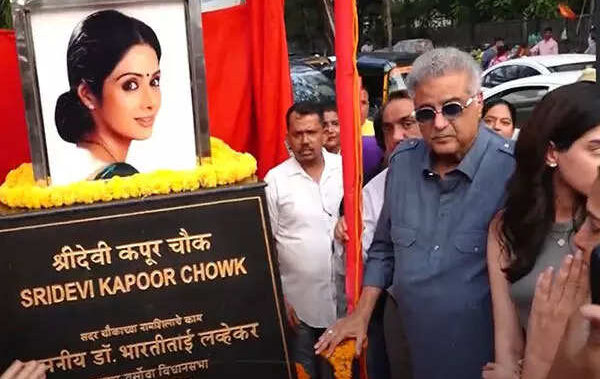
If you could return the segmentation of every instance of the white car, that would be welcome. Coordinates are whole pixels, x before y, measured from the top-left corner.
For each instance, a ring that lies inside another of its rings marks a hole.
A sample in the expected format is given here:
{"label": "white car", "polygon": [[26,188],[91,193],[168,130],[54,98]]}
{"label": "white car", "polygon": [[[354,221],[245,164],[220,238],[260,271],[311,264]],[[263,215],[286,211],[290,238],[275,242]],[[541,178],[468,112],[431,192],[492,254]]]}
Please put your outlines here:
{"label": "white car", "polygon": [[492,88],[496,86],[513,80],[540,75],[545,75],[557,72],[580,71],[588,67],[593,67],[596,59],[595,55],[581,54],[560,54],[556,55],[550,55],[526,57],[505,61],[487,69],[482,75],[482,86],[488,88]]}
{"label": "white car", "polygon": [[583,71],[568,71],[564,72],[557,72],[544,75],[539,75],[515,80],[490,88],[482,88],[484,101],[501,98],[515,106],[517,113],[516,127],[521,127],[525,125],[535,106],[547,93],[561,86],[574,83],[581,77]]}

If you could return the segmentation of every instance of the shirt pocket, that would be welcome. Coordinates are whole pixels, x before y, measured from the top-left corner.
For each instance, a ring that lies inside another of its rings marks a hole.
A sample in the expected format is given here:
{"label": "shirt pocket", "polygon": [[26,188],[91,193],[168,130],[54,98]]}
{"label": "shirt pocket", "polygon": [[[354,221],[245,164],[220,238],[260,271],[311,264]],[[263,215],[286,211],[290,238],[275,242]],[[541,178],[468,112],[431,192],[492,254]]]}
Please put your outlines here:
{"label": "shirt pocket", "polygon": [[415,229],[405,227],[397,226],[392,226],[391,231],[391,239],[394,245],[394,250],[401,249],[405,249],[410,247],[415,244],[417,234]]}
{"label": "shirt pocket", "polygon": [[470,232],[460,232],[456,234],[455,241],[455,245],[458,251],[465,254],[484,254],[486,249],[487,239],[487,231],[472,231]]}

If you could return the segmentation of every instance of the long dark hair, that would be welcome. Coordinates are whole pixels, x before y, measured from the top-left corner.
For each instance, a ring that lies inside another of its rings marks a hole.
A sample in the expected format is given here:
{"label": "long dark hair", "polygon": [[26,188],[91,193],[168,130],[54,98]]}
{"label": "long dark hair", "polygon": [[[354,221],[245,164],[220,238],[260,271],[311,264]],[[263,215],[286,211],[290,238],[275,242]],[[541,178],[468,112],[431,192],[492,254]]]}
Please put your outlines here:
{"label": "long dark hair", "polygon": [[[567,151],[573,143],[587,132],[600,124],[600,88],[594,83],[581,82],[562,87],[546,95],[534,110],[527,125],[520,133],[515,149],[516,169],[508,185],[508,195],[501,225],[500,236],[501,246],[504,253],[508,253],[511,263],[504,271],[508,280],[513,283],[531,271],[542,248],[545,238],[550,230],[555,218],[553,178],[554,170],[546,165],[546,155],[548,147],[553,143],[558,151]],[[583,197],[577,201],[583,205]]]}
{"label": "long dark hair", "polygon": [[97,99],[101,100],[104,81],[132,46],[142,44],[146,44],[153,48],[159,60],[161,56],[161,48],[157,37],[153,30],[146,24],[134,18],[125,15],[115,10],[106,10],[93,13],[87,17],[76,26],[70,38],[67,53],[67,65],[70,90],[60,95],[57,101],[55,111],[55,122],[60,136],[65,141],[75,143],[92,130],[94,125],[89,111],[80,100],[77,91],[80,84],[85,83]]}

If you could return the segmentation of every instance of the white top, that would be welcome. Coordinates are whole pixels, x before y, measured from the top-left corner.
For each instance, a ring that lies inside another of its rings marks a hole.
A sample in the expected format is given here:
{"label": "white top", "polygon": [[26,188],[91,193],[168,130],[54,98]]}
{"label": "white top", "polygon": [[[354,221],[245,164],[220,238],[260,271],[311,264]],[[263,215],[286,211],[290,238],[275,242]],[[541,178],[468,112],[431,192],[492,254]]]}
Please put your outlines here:
{"label": "white top", "polygon": [[370,180],[363,188],[363,231],[362,238],[363,258],[366,262],[366,254],[373,240],[374,234],[377,224],[384,202],[385,186],[388,169],[386,168],[381,172]]}
{"label": "white top", "polygon": [[[388,169],[386,168],[374,177],[364,186],[362,191],[363,199],[363,211],[362,254],[363,262],[367,261],[367,252],[373,240],[375,231],[384,202],[385,186]],[[337,275],[341,278],[345,278],[346,268],[346,263],[345,246],[337,240],[334,243],[334,264]],[[338,308],[345,307],[345,297],[338,294]],[[344,286],[339,284],[341,290]]]}
{"label": "white top", "polygon": [[315,182],[302,168],[293,156],[268,172],[265,178],[267,184],[266,193],[273,234],[278,252],[279,266],[283,290],[286,299],[294,308],[298,317],[309,326],[317,328],[327,328],[336,321],[335,286],[332,259],[333,232],[343,192],[342,167],[341,156],[323,151],[325,166],[319,182]]}
{"label": "white top", "polygon": [[87,180],[94,179],[99,172],[111,163],[103,161],[94,157],[88,149],[75,146],[75,148],[69,150],[69,153],[64,156],[60,164],[61,169],[50,173],[53,186],[54,185],[62,185]]}

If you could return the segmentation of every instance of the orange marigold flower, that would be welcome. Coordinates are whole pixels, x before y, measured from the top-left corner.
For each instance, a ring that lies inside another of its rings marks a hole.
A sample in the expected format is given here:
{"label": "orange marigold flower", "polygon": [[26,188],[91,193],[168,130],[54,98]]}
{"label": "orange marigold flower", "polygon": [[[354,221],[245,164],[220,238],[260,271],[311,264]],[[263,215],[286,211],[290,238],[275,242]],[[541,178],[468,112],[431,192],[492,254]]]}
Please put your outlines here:
{"label": "orange marigold flower", "polygon": [[296,370],[297,374],[297,379],[310,379],[310,376],[306,372],[303,366],[299,363],[295,363]]}
{"label": "orange marigold flower", "polygon": [[356,343],[355,339],[348,339],[338,345],[330,357],[326,357],[322,351],[321,355],[327,359],[334,369],[334,377],[337,379],[352,379],[352,363],[354,358],[356,347]]}

